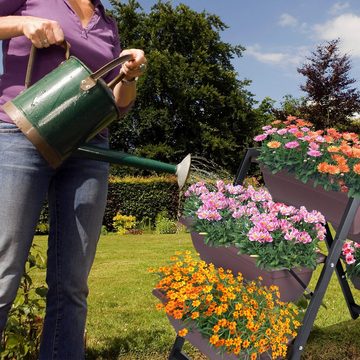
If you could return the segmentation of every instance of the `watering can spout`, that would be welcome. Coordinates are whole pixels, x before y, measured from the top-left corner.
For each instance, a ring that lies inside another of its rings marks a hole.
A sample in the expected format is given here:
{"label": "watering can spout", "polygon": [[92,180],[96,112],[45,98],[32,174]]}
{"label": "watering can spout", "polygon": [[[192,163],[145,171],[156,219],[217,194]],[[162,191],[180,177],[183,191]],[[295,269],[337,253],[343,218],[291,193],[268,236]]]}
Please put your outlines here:
{"label": "watering can spout", "polygon": [[189,153],[178,165],[169,164],[154,160],[140,157],[123,152],[100,148],[96,146],[89,145],[85,145],[78,148],[75,153],[78,156],[111,163],[118,164],[140,168],[174,174],[177,176],[177,181],[180,189],[184,186],[189,174],[191,163],[191,156]]}

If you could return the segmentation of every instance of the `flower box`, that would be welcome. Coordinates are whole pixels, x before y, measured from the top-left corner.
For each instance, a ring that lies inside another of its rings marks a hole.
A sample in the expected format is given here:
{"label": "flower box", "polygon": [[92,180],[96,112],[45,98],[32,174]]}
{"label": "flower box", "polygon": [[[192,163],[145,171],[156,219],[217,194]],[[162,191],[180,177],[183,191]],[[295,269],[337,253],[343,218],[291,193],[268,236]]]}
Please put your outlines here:
{"label": "flower box", "polygon": [[[288,270],[264,270],[257,267],[255,258],[244,254],[238,254],[238,250],[235,246],[223,247],[213,247],[209,246],[204,243],[204,236],[192,231],[191,236],[194,247],[199,254],[200,258],[208,263],[213,263],[216,267],[220,267],[231,270],[236,275],[239,271],[246,280],[255,280],[262,276],[262,285],[267,286],[275,285],[279,287],[280,295],[280,299],[286,302],[298,300],[304,292],[304,288],[291,274]],[[310,283],[313,270],[304,268],[302,269],[293,269],[296,274],[301,280],[306,287]]]}
{"label": "flower box", "polygon": [[[239,360],[239,357],[232,354],[222,354],[218,351],[209,345],[209,341],[202,336],[195,326],[192,326],[192,330],[183,337],[188,341],[205,356],[212,360]],[[170,323],[174,329],[177,333],[182,329],[183,329],[185,325],[183,321],[175,319],[171,316],[167,316]],[[159,299],[164,304],[167,300],[163,293],[157,289],[153,289],[153,295]],[[257,356],[257,360],[268,360],[272,359],[271,355],[267,353]]]}
{"label": "flower box", "polygon": [[[256,190],[252,187],[235,186],[219,181],[214,185],[208,185],[201,182],[191,185],[185,194],[187,198],[184,205],[185,223],[191,230],[194,245],[203,260],[225,269],[230,269],[235,273],[240,272],[249,280],[256,279],[261,276],[265,285],[275,284],[279,286],[282,300],[287,301],[293,301],[299,298],[310,281],[311,275],[318,263],[318,242],[325,239],[325,219],[322,214],[317,211],[308,211],[303,207],[297,208],[281,203],[274,202],[269,192],[264,188]],[[294,276],[293,272],[299,277],[302,284]],[[203,234],[206,236],[198,238],[198,234]],[[288,290],[285,284],[291,284]]]}
{"label": "flower box", "polygon": [[293,339],[297,334],[297,330],[301,325],[300,321],[301,315],[296,305],[291,303],[285,303],[279,300],[279,294],[276,287],[265,288],[255,281],[245,282],[241,274],[237,276],[192,257],[189,251],[175,253],[169,265],[149,270],[159,277],[153,293],[162,302],[156,307],[165,312],[170,322],[180,336],[188,340],[211,360],[268,359],[285,357],[290,343],[289,339]]}
{"label": "flower box", "polygon": [[[214,348],[209,345],[209,341],[202,336],[198,330],[193,326],[191,331],[187,333],[184,337],[189,342],[203,354],[207,356],[210,360],[239,360],[235,355],[225,354],[223,355],[218,353]],[[172,317],[167,315],[168,320],[173,327],[177,334],[185,326],[183,322]],[[166,297],[159,289],[153,289],[153,295],[159,299],[163,304],[167,301]],[[261,359],[269,359],[272,358],[268,356]]]}
{"label": "flower box", "polygon": [[[266,186],[275,201],[282,202],[296,207],[305,206],[308,211],[317,210],[321,212],[325,217],[327,221],[331,222],[335,229],[339,226],[343,214],[349,199],[345,193],[334,191],[326,191],[320,186],[314,187],[311,179],[306,184],[297,179],[286,171],[281,171],[273,175],[266,167],[261,166],[264,180]],[[349,232],[348,238],[360,242],[360,207],[357,212]]]}

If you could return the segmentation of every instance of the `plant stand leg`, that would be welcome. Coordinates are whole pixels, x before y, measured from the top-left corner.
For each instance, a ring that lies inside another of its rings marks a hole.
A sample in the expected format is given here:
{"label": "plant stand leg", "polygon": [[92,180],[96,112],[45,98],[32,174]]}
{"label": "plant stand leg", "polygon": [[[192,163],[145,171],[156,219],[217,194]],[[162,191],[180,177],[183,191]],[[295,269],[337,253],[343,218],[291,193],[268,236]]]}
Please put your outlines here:
{"label": "plant stand leg", "polygon": [[243,182],[246,176],[251,164],[255,158],[259,155],[259,151],[257,149],[253,148],[249,148],[246,153],[239,167],[234,181],[234,185],[242,185]]}
{"label": "plant stand leg", "polygon": [[[336,273],[347,305],[351,316],[354,320],[359,317],[360,310],[360,306],[356,304],[347,280],[344,269],[340,260],[336,263]],[[330,249],[334,241],[330,231],[329,227],[326,223],[326,228],[327,232],[326,239],[325,239],[328,250]]]}
{"label": "plant stand leg", "polygon": [[174,344],[170,353],[168,360],[191,360],[188,356],[181,351],[184,344],[185,340],[183,337],[177,336],[175,340]]}
{"label": "plant stand leg", "polygon": [[337,263],[339,261],[342,249],[343,243],[346,239],[357,210],[360,204],[360,199],[356,199],[350,198],[342,218],[339,228],[331,247],[318,281],[314,292],[303,320],[303,324],[300,329],[294,343],[291,353],[290,360],[300,360],[303,351],[312,328],[315,319],[322,302],[325,293]]}

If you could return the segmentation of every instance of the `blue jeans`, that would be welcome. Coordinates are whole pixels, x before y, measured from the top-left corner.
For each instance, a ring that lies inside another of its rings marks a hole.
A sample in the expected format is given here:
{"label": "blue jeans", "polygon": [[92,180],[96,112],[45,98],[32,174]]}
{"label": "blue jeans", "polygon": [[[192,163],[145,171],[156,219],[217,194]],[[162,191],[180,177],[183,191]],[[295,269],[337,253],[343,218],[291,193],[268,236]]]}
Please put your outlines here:
{"label": "blue jeans", "polygon": [[[0,334],[5,327],[9,309],[16,295],[44,199],[48,199],[50,215],[50,230],[48,244],[46,281],[48,286],[46,313],[40,350],[40,360],[77,360],[84,359],[84,333],[87,310],[87,299],[88,291],[87,280],[94,258],[106,202],[108,173],[109,164],[73,156],[66,160],[61,167],[55,170],[51,168],[15,125],[0,122],[0,307]],[[103,147],[109,146],[107,140],[98,136],[90,143]]]}

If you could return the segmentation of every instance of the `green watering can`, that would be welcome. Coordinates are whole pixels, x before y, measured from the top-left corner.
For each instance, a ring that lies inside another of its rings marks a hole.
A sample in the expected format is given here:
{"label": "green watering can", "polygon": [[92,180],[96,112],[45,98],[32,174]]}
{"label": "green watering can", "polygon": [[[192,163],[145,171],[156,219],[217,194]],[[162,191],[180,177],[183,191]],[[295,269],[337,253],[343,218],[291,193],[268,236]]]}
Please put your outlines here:
{"label": "green watering can", "polygon": [[25,82],[25,90],[14,99],[3,105],[3,109],[53,168],[57,168],[68,157],[75,152],[77,155],[102,161],[176,174],[180,189],[185,183],[190,169],[191,161],[190,154],[178,165],[174,165],[138,157],[122,152],[108,150],[85,144],[108,125],[119,118],[119,112],[111,89],[122,79],[123,75],[118,76],[108,84],[101,78],[116,67],[131,59],[131,55],[125,55],[113,60],[92,74],[90,69],[74,56],[69,57],[70,44],[65,43],[66,60],[55,69],[30,87],[32,71],[36,52],[36,48],[32,46],[30,54]]}

